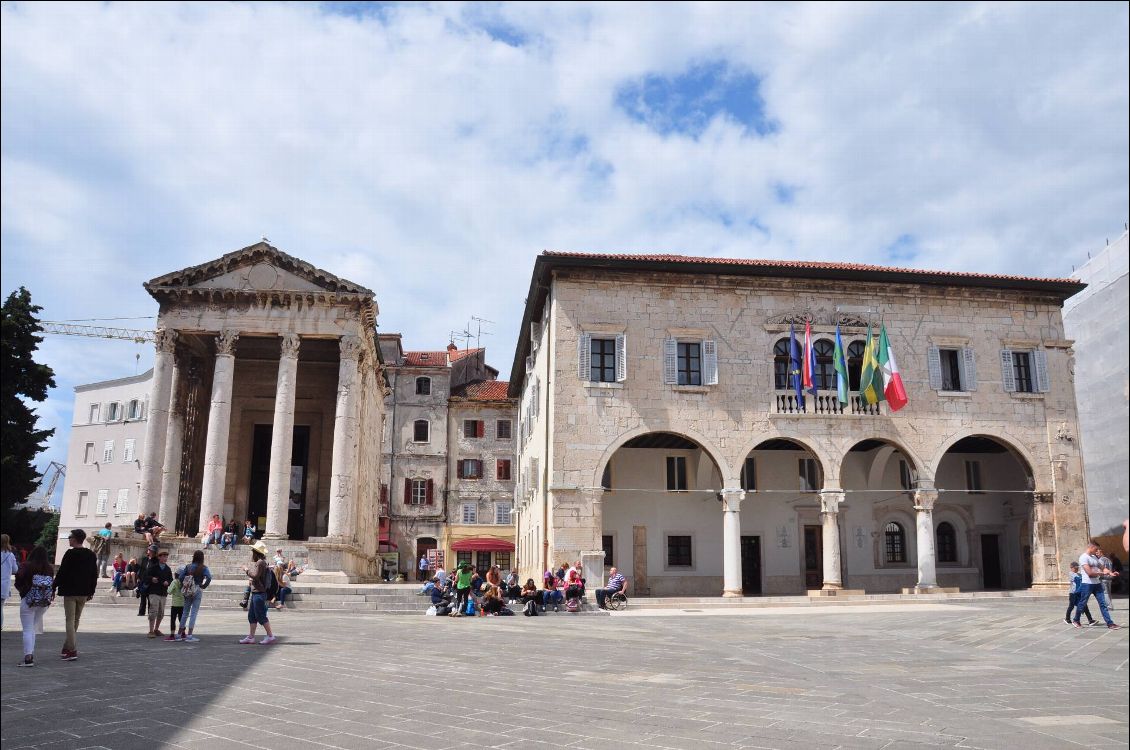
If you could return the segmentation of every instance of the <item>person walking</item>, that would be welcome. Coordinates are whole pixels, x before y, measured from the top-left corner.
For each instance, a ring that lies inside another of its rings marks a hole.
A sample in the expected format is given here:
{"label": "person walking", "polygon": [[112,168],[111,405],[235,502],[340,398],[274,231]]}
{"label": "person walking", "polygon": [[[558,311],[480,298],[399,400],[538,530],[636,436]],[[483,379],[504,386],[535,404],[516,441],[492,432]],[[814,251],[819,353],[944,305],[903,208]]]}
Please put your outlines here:
{"label": "person walking", "polygon": [[[1064,620],[1065,624],[1071,624],[1072,620],[1072,615],[1081,595],[1082,587],[1081,575],[1078,562],[1070,563],[1071,576],[1069,586],[1069,594],[1068,605]],[[1091,626],[1096,623],[1088,608],[1084,607],[1083,611]]]}
{"label": "person walking", "polygon": [[138,616],[145,617],[147,613],[149,578],[147,574],[149,566],[157,563],[157,555],[159,548],[156,544],[150,544],[147,549],[146,557],[142,559],[138,565],[137,576],[137,583],[135,591],[135,595],[139,600],[139,605]]}
{"label": "person walking", "polygon": [[3,610],[7,600],[10,596],[12,579],[19,567],[15,556],[11,549],[10,538],[8,534],[0,534],[0,630],[3,626]]}
{"label": "person walking", "polygon": [[17,666],[24,667],[35,667],[34,657],[36,637],[43,632],[43,621],[45,613],[54,600],[54,590],[53,586],[54,568],[49,562],[45,548],[37,544],[16,574],[15,586],[21,598],[20,613],[24,658]]}
{"label": "person walking", "polygon": [[112,523],[108,522],[91,539],[91,548],[95,551],[97,560],[99,578],[108,578],[111,576],[107,572],[107,567],[109,563],[109,557],[111,549],[112,529]]}
{"label": "person walking", "polygon": [[86,603],[93,599],[98,579],[97,559],[94,551],[83,546],[87,535],[83,529],[73,529],[68,536],[70,548],[63,556],[53,582],[53,590],[63,597],[66,626],[66,638],[63,645],[61,659],[71,661],[78,659],[77,644],[77,633],[82,613]]}
{"label": "person walking", "polygon": [[1111,558],[1106,553],[1101,547],[1096,551],[1099,558],[1099,564],[1102,571],[1100,578],[1100,583],[1109,608],[1113,608],[1113,601],[1111,597],[1112,585],[1112,581],[1118,574],[1114,572]]}
{"label": "person walking", "polygon": [[470,564],[465,562],[459,569],[456,577],[456,584],[457,606],[450,616],[457,617],[462,617],[466,608],[471,589],[471,583],[474,573]]}
{"label": "person walking", "polygon": [[193,554],[192,562],[181,569],[178,576],[182,584],[182,594],[185,604],[185,608],[180,635],[182,640],[188,642],[198,642],[199,638],[193,635],[194,628],[204,590],[212,583],[212,575],[204,563],[204,551],[196,550]]}
{"label": "person walking", "polygon": [[154,638],[165,635],[159,630],[164,611],[169,586],[174,578],[171,568],[167,565],[168,551],[160,551],[155,558],[150,560],[145,573],[147,587],[149,632],[147,637]]}
{"label": "person walking", "polygon": [[428,564],[427,559],[425,554],[421,554],[418,564],[418,581],[422,582],[427,579]]}
{"label": "person walking", "polygon": [[1121,627],[1114,623],[1110,616],[1106,600],[1103,594],[1100,578],[1103,572],[1098,555],[1099,547],[1098,543],[1092,540],[1078,560],[1082,583],[1081,594],[1076,606],[1073,624],[1074,628],[1081,628],[1080,618],[1090,596],[1094,595],[1099,603],[1101,616],[1109,629],[1117,629]]}
{"label": "person walking", "polygon": [[252,563],[244,570],[249,579],[251,590],[248,609],[249,634],[238,642],[242,644],[254,644],[257,626],[262,625],[267,635],[259,643],[263,645],[272,645],[277,639],[273,633],[267,614],[267,603],[269,596],[276,593],[270,590],[273,577],[266,560],[269,551],[265,543],[257,539],[252,545]]}

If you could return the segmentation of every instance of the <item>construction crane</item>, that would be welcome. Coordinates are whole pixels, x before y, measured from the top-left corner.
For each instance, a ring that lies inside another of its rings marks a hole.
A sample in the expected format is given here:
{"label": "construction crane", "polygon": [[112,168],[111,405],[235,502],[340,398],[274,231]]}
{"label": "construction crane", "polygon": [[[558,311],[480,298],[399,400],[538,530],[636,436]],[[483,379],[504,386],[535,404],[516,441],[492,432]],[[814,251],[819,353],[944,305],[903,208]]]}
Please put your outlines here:
{"label": "construction crane", "polygon": [[[65,476],[66,466],[53,460],[41,476],[35,492],[28,496],[26,501],[30,506],[48,508],[51,504],[51,499],[59,482]],[[40,491],[46,486],[46,491]]]}
{"label": "construction crane", "polygon": [[45,333],[69,335],[97,338],[102,338],[132,341],[140,344],[154,341],[155,332],[151,330],[135,329],[115,327],[85,325],[66,322],[50,321],[41,321],[40,325]]}

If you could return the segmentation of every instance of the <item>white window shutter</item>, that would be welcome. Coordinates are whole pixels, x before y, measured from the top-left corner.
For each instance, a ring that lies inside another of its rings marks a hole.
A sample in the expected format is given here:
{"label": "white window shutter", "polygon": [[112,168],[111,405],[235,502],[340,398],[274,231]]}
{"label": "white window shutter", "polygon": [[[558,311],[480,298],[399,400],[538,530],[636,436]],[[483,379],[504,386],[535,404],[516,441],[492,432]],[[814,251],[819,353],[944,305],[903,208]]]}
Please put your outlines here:
{"label": "white window shutter", "polygon": [[966,391],[977,391],[977,376],[975,356],[975,350],[969,346],[962,349],[961,367],[962,385]]}
{"label": "white window shutter", "polygon": [[1037,350],[1032,352],[1033,368],[1035,379],[1035,391],[1041,393],[1048,392],[1049,388],[1049,378],[1047,366],[1047,355],[1045,350]]}
{"label": "white window shutter", "polygon": [[712,340],[703,340],[702,345],[703,367],[703,383],[707,385],[716,385],[718,382],[718,359],[717,354],[716,341]]}
{"label": "white window shutter", "polygon": [[135,446],[135,439],[130,438],[124,440],[123,458],[123,462],[127,463],[134,460]]}
{"label": "white window shutter", "polygon": [[663,380],[664,384],[677,384],[677,341],[673,338],[666,338],[663,343]]}
{"label": "white window shutter", "polygon": [[626,339],[625,335],[621,334],[616,336],[615,341],[615,378],[617,382],[623,382],[627,379],[626,352]]}
{"label": "white window shutter", "polygon": [[587,334],[581,334],[578,343],[578,376],[583,381],[588,381],[591,377],[591,368],[590,364],[591,350],[591,337]]}
{"label": "white window shutter", "polygon": [[1016,385],[1015,372],[1012,354],[1012,349],[1001,349],[1000,356],[1002,382],[1005,392],[1016,392]]}
{"label": "white window shutter", "polygon": [[537,322],[530,322],[530,342],[531,350],[535,352],[537,351],[540,345],[541,325]]}
{"label": "white window shutter", "polygon": [[109,495],[109,489],[102,489],[98,491],[96,513],[99,515],[105,515],[107,507]]}
{"label": "white window shutter", "polygon": [[928,350],[928,362],[929,384],[931,389],[937,390],[941,390],[943,385],[943,380],[940,359],[940,351],[938,346],[930,346]]}
{"label": "white window shutter", "polygon": [[126,513],[128,510],[128,504],[129,488],[119,489],[118,493],[117,502],[115,508],[115,513],[120,515]]}

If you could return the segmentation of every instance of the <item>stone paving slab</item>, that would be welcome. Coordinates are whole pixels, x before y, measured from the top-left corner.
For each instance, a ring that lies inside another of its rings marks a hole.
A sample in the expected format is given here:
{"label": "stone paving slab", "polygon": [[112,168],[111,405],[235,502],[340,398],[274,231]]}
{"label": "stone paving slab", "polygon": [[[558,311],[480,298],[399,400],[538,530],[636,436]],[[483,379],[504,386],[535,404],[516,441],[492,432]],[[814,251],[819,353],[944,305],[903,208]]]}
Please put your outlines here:
{"label": "stone paving slab", "polygon": [[[280,641],[272,647],[236,645],[247,626],[244,612],[217,609],[200,613],[197,645],[147,640],[142,619],[121,608],[91,608],[84,613],[76,663],[57,660],[63,637],[61,607],[50,609],[33,670],[15,668],[22,649],[11,616],[0,640],[0,745],[7,748],[428,748],[659,748],[701,750],[748,748],[850,748],[884,750],[938,748],[1124,748],[1128,746],[1128,630],[1074,629],[1062,624],[1060,602],[999,600],[880,605],[708,611],[700,613],[618,614],[603,618],[414,618],[314,611],[271,613]],[[1125,622],[1125,605],[1115,615]]]}

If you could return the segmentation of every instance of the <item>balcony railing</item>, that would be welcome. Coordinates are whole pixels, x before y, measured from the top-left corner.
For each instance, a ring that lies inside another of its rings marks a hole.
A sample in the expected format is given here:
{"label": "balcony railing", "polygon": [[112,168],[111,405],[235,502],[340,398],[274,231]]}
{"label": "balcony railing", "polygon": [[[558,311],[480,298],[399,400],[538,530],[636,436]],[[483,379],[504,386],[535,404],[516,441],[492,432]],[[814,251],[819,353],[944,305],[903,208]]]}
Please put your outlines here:
{"label": "balcony railing", "polygon": [[839,415],[843,414],[860,415],[882,415],[881,404],[869,404],[856,392],[849,393],[849,400],[846,405],[839,403],[837,391],[820,390],[814,395],[805,392],[803,399],[798,398],[795,391],[775,391],[773,413],[786,414]]}

